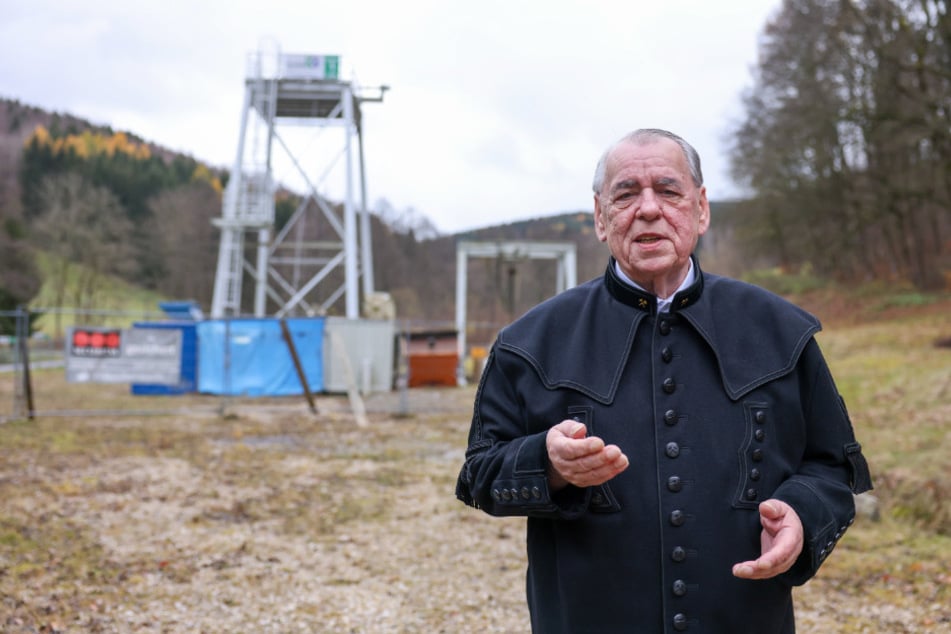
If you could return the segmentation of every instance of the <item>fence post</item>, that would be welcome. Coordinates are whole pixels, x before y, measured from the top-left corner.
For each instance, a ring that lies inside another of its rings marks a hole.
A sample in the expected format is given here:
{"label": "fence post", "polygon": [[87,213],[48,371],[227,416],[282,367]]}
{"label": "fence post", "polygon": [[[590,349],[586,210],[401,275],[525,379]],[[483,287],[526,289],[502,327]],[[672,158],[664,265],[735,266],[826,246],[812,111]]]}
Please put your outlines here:
{"label": "fence post", "polygon": [[31,421],[34,417],[33,393],[30,373],[29,354],[28,344],[29,340],[29,311],[21,306],[16,308],[15,325],[15,337],[16,343],[14,364],[15,382],[14,409],[14,416],[18,418],[22,417],[24,400],[26,408],[26,415]]}

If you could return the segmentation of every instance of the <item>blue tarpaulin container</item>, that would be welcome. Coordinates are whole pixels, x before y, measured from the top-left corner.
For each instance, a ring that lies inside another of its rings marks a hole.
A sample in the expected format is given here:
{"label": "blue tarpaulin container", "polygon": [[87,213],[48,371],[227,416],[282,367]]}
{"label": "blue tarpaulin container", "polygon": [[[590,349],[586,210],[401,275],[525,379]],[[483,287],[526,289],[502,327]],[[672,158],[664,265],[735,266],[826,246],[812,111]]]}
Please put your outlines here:
{"label": "blue tarpaulin container", "polygon": [[192,301],[167,301],[158,303],[159,307],[170,319],[178,321],[192,321],[194,322],[203,320],[204,316],[200,308],[196,302]]}
{"label": "blue tarpaulin container", "polygon": [[[280,323],[278,319],[234,319],[230,320],[207,320],[198,323],[198,392],[225,395],[267,396],[301,395],[304,391],[287,344],[284,340]],[[323,363],[324,318],[285,319],[310,390],[315,393],[324,390]]]}
{"label": "blue tarpaulin container", "polygon": [[141,322],[132,324],[134,328],[175,329],[182,330],[182,345],[180,383],[174,385],[146,384],[131,384],[131,393],[135,395],[178,395],[197,391],[198,351],[196,322],[164,321],[162,322]]}

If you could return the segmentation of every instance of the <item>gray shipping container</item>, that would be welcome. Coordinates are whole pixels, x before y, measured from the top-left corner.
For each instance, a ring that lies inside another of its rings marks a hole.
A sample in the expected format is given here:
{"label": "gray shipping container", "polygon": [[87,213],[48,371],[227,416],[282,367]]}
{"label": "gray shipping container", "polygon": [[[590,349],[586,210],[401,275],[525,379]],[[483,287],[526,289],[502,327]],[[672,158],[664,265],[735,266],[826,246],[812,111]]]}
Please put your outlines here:
{"label": "gray shipping container", "polygon": [[347,392],[351,380],[362,394],[392,390],[394,378],[394,354],[396,327],[395,321],[356,319],[348,319],[340,317],[327,317],[325,322],[323,354],[324,390],[330,393]]}

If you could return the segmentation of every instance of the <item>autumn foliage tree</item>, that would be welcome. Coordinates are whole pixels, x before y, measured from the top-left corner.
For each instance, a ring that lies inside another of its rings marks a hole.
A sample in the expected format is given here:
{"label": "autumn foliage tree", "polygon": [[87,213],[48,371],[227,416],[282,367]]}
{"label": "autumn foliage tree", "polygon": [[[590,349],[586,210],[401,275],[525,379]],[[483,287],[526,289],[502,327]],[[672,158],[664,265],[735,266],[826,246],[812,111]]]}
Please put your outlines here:
{"label": "autumn foliage tree", "polygon": [[[144,287],[173,292],[180,289],[167,278],[178,276],[185,282],[198,284],[198,290],[206,291],[200,282],[214,273],[205,260],[214,256],[214,230],[209,219],[220,212],[221,176],[192,158],[156,152],[149,145],[126,134],[103,129],[65,130],[38,126],[27,139],[22,152],[19,175],[23,214],[37,247],[53,250],[59,258],[55,284],[60,285],[56,301],[80,307],[95,297],[90,284],[67,283],[72,265],[81,264],[85,275],[92,280],[107,272]],[[62,296],[65,288],[80,288],[85,296],[69,298]],[[197,261],[212,272],[199,272],[194,267]],[[191,257],[184,257],[190,247],[201,250]],[[83,232],[92,227],[98,242]],[[112,261],[89,261],[99,255]]]}

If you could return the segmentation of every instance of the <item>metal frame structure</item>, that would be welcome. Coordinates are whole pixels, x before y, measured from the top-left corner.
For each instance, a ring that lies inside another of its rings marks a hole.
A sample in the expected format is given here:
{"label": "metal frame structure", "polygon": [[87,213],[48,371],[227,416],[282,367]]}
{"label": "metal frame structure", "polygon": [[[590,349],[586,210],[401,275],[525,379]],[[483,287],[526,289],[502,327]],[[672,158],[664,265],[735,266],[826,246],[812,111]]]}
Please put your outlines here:
{"label": "metal frame structure", "polygon": [[[222,216],[212,221],[222,230],[210,317],[219,318],[242,315],[242,282],[246,271],[255,283],[253,315],[264,317],[268,298],[278,306],[274,316],[282,317],[299,312],[307,315],[322,314],[344,295],[346,318],[359,318],[359,284],[361,276],[364,296],[373,293],[372,244],[366,196],[361,103],[382,101],[387,85],[363,92],[352,82],[338,80],[339,60],[337,56],[262,54],[252,55],[247,74],[237,154],[223,201]],[[282,133],[281,125],[335,127],[344,129],[343,147],[317,179],[296,155]],[[300,206],[273,239],[276,184],[274,173],[274,149],[282,149],[308,190]],[[341,157],[344,161],[343,219],[317,191]],[[293,231],[315,205],[335,234],[331,240],[304,242],[301,231]],[[344,282],[317,306],[306,298],[335,268],[343,266]],[[254,264],[245,258],[247,234],[257,232],[256,257]],[[281,274],[276,265],[291,265],[293,273]],[[355,187],[359,187],[359,213],[355,200]],[[359,167],[354,167],[355,144]]]}
{"label": "metal frame structure", "polygon": [[461,385],[465,384],[464,363],[466,347],[467,278],[468,260],[471,257],[492,258],[503,257],[510,260],[523,259],[556,259],[557,263],[555,293],[559,293],[577,284],[577,262],[576,247],[575,243],[558,242],[515,241],[459,241],[456,247],[456,311],[457,347],[459,363],[457,370],[457,382]]}

